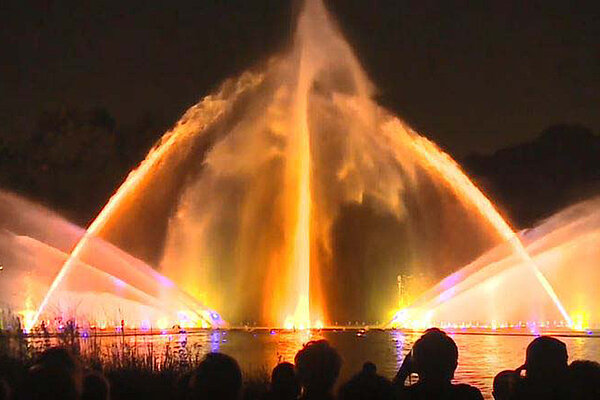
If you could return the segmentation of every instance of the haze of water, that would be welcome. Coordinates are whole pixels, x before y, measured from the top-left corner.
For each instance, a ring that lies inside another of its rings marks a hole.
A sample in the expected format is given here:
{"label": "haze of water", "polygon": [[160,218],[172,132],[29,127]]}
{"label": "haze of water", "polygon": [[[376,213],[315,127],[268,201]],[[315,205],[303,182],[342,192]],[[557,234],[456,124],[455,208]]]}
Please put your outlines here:
{"label": "haze of water", "polygon": [[[523,311],[523,304],[532,304],[542,309],[549,303],[542,286],[538,285],[534,275],[523,274],[527,261],[511,252],[508,244],[503,244],[487,252],[473,262],[446,278],[423,294],[410,306],[427,312],[430,325],[456,327],[457,323],[461,326],[478,324],[493,329],[507,328],[520,322],[534,333],[544,329],[553,329],[569,326],[578,330],[600,328],[600,304],[597,300],[597,286],[600,281],[600,271],[597,264],[600,259],[600,249],[596,244],[600,239],[600,198],[594,198],[567,208],[547,219],[534,228],[521,232],[519,236],[528,253],[544,275],[553,286],[572,319],[571,323],[553,318],[542,312],[527,315]],[[405,326],[419,327],[421,321],[406,321]]]}
{"label": "haze of water", "polygon": [[[86,244],[94,255],[87,264],[77,260],[73,262],[72,273],[67,274],[52,297],[52,301],[47,307],[44,322],[51,330],[68,320],[75,320],[83,330],[91,326],[104,327],[114,327],[126,322],[126,327],[146,329],[171,327],[174,323],[183,327],[196,326],[220,326],[220,320],[214,318],[215,314],[181,291],[169,280],[144,263],[110,244],[96,238]],[[15,314],[19,315],[26,328],[31,328],[36,311],[69,256],[68,251],[83,238],[85,230],[70,223],[51,211],[8,193],[0,192],[0,259],[2,263],[0,270],[0,329],[14,329],[10,316]]]}
{"label": "haze of water", "polygon": [[[307,0],[300,15],[291,49],[236,79],[225,82],[219,90],[189,109],[173,129],[166,133],[141,164],[128,177],[75,246],[41,304],[34,321],[42,314],[78,262],[90,263],[94,256],[91,244],[98,237],[157,267],[196,299],[221,312],[232,324],[255,323],[299,328],[352,321],[385,322],[424,289],[496,245],[509,241],[511,251],[526,262],[522,273],[534,276],[553,306],[544,313],[570,321],[551,285],[536,267],[514,233],[487,198],[470,181],[451,158],[373,101],[373,88],[352,51],[320,0]],[[411,283],[399,289],[399,280]]]}

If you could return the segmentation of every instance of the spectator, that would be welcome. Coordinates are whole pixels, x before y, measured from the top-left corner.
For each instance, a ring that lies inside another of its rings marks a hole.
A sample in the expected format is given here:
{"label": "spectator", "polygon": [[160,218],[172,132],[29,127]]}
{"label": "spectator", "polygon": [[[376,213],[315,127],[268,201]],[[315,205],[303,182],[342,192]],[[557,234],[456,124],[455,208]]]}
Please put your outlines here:
{"label": "spectator", "polygon": [[298,379],[303,390],[300,398],[306,400],[310,400],[333,399],[332,390],[340,372],[341,364],[341,358],[337,352],[326,340],[310,341],[296,354],[295,359],[296,371]]}
{"label": "spectator", "polygon": [[516,371],[510,370],[504,370],[497,374],[494,379],[493,384],[493,395],[495,400],[507,400],[511,399],[514,393],[516,384],[520,378]]}
{"label": "spectator", "polygon": [[569,374],[569,398],[572,399],[589,400],[596,399],[600,399],[600,364],[596,362],[585,360],[572,361],[568,368]]}
{"label": "spectator", "polygon": [[60,347],[54,347],[48,349],[42,353],[35,365],[31,367],[28,373],[25,389],[27,394],[26,398],[33,399],[79,399],[82,392],[82,372],[80,364],[78,360],[68,349]]}
{"label": "spectator", "polygon": [[236,360],[229,356],[221,353],[209,353],[204,358],[190,379],[191,399],[237,400],[240,394],[242,383],[242,377],[240,369]]}
{"label": "spectator", "polygon": [[516,386],[515,391],[514,399],[530,399],[534,398],[555,399],[567,398],[568,358],[566,346],[563,342],[555,338],[547,336],[542,336],[533,340],[527,348],[525,364],[517,369],[519,376],[521,371],[525,371],[525,377],[519,380]]}
{"label": "spectator", "polygon": [[80,391],[73,374],[65,368],[59,368],[51,366],[47,366],[38,364],[33,366],[29,371],[25,387],[26,395],[23,397],[30,400],[75,400],[80,399]]}
{"label": "spectator", "polygon": [[385,378],[377,374],[376,365],[370,362],[366,362],[363,366],[362,371],[356,375],[340,388],[338,399],[343,400],[382,400],[393,399],[393,392],[391,382]]}
{"label": "spectator", "polygon": [[297,399],[300,394],[300,386],[294,370],[294,365],[288,362],[284,362],[279,364],[273,369],[271,377],[271,383],[268,398],[274,400],[288,400]]}
{"label": "spectator", "polygon": [[[442,331],[436,328],[430,328],[415,343],[412,350],[405,358],[401,367],[394,380],[399,399],[483,399],[481,392],[475,387],[465,384],[452,384],[451,381],[458,364],[458,349],[454,341]],[[413,372],[419,376],[419,382],[410,386],[405,386],[406,378]]]}

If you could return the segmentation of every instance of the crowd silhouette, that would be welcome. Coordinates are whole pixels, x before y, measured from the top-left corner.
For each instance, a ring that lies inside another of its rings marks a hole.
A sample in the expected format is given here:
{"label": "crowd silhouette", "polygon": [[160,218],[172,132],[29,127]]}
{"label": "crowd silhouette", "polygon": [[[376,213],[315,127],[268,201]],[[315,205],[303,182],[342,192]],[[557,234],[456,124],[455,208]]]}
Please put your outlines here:
{"label": "crowd silhouette", "polygon": [[[392,381],[378,374],[376,365],[367,361],[359,372],[335,390],[342,363],[340,355],[326,340],[310,341],[295,355],[294,364],[282,362],[273,369],[269,383],[263,392],[244,389],[243,376],[237,361],[228,355],[214,352],[206,355],[195,369],[181,379],[171,393],[172,399],[198,400],[203,399],[236,400],[338,400],[468,399],[484,399],[480,390],[466,383],[453,383],[454,374],[458,364],[458,348],[453,339],[440,329],[432,328],[424,332],[407,355]],[[545,399],[600,399],[600,364],[594,361],[578,360],[568,364],[567,346],[557,338],[541,336],[534,339],[527,348],[523,365],[513,370],[505,370],[498,373],[493,382],[493,396],[496,400]],[[107,400],[111,398],[111,386],[108,379],[98,370],[87,370],[67,348],[56,347],[45,350],[28,370],[22,384],[15,386],[0,374],[0,400],[11,399],[66,399]],[[153,398],[152,392],[142,398]],[[133,394],[124,398],[138,398]]]}

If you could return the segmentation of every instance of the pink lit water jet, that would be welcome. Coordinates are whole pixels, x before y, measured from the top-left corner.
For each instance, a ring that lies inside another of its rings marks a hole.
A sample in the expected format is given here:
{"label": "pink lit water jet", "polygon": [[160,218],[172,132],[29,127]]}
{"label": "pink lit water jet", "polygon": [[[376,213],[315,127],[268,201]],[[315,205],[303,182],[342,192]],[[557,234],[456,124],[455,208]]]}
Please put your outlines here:
{"label": "pink lit water jet", "polygon": [[600,278],[597,266],[600,259],[600,249],[595,244],[600,238],[600,197],[567,208],[544,221],[534,228],[518,233],[525,249],[545,277],[556,290],[572,320],[568,324],[553,312],[554,306],[544,294],[533,275],[523,276],[522,272],[528,261],[513,253],[508,242],[487,252],[471,263],[443,280],[427,291],[411,305],[411,310],[392,322],[390,326],[417,327],[430,324],[457,326],[467,323],[491,329],[505,329],[520,322],[524,325],[529,324],[541,330],[568,328],[579,330],[600,328],[600,311],[597,300],[596,288]]}
{"label": "pink lit water jet", "polygon": [[[44,321],[49,325],[58,318],[63,321],[75,320],[82,326],[94,325],[119,326],[122,319],[129,326],[156,326],[158,320],[167,321],[168,326],[184,324],[188,325],[209,326],[214,324],[211,311],[179,290],[175,284],[145,264],[112,245],[95,238],[87,243],[92,256],[87,264],[77,259],[73,264],[76,274],[69,274],[61,283],[60,289],[56,290]],[[23,200],[14,195],[0,192],[0,234],[1,238],[0,255],[4,265],[0,282],[0,301],[2,308],[22,316],[26,331],[34,326],[35,311],[47,294],[53,281],[68,258],[68,250],[83,237],[85,231],[46,209]]]}

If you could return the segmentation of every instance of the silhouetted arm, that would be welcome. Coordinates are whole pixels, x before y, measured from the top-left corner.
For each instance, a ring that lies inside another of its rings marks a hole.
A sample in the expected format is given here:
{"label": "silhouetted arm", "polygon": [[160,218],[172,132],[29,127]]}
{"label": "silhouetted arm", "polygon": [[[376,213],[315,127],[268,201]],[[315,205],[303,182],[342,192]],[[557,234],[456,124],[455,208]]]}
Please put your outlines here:
{"label": "silhouetted arm", "polygon": [[412,352],[409,352],[404,359],[396,375],[393,380],[393,385],[399,388],[403,388],[407,377],[411,374],[412,370]]}

